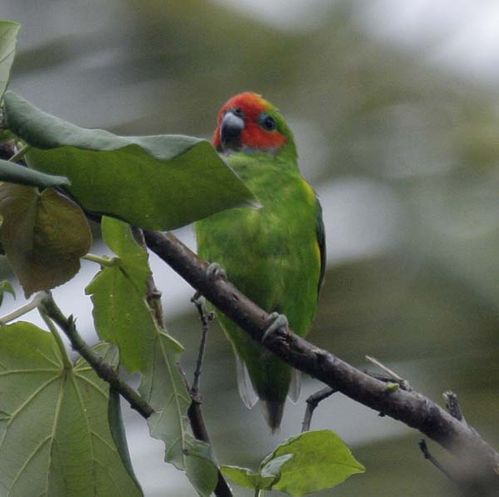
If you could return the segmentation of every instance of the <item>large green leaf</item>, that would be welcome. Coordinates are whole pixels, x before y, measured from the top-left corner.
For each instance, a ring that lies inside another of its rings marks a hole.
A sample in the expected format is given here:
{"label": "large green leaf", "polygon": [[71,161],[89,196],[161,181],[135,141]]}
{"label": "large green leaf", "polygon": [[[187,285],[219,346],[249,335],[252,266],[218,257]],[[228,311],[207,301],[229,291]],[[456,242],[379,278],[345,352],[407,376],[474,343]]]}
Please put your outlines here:
{"label": "large green leaf", "polygon": [[[108,385],[97,377],[85,361],[80,360],[71,369],[65,368],[61,353],[53,336],[29,323],[20,322],[0,328],[0,495],[7,497],[107,497],[115,495],[122,497],[141,497],[142,492],[125,467],[113,440],[108,423]],[[106,352],[101,346],[100,353]]]}
{"label": "large green leaf", "polygon": [[46,174],[11,162],[0,159],[0,181],[26,185],[31,186],[35,186],[44,188],[58,186],[69,185],[69,180],[65,177]]}
{"label": "large green leaf", "polygon": [[96,329],[101,339],[118,345],[121,363],[130,371],[145,371],[150,363],[157,332],[155,322],[146,300],[147,282],[150,275],[147,252],[134,241],[129,225],[113,218],[103,217],[101,224],[103,239],[118,257],[114,259],[112,265],[104,266],[87,287],[85,292],[91,295],[93,305],[93,314]]}
{"label": "large green leaf", "polygon": [[209,496],[217,483],[217,469],[211,458],[209,446],[194,439],[188,431],[187,411],[191,402],[184,379],[178,367],[179,356],[183,349],[177,341],[158,328],[146,301],[147,281],[150,276],[147,253],[135,240],[128,224],[118,220],[104,217],[101,224],[104,240],[117,256],[110,265],[105,265],[86,289],[93,296],[95,325],[100,337],[118,345],[122,362],[128,369],[144,373],[139,392],[156,412],[148,419],[151,435],[165,443],[165,459],[186,472],[188,477],[200,495]]}
{"label": "large green leaf", "polygon": [[344,481],[353,474],[365,472],[365,468],[353,456],[347,445],[331,430],[305,432],[290,439],[277,447],[275,451],[261,462],[264,467],[274,460],[284,455],[293,455],[293,457],[280,468],[280,478],[271,488],[282,491],[296,497],[300,497],[305,494],[333,487]]}
{"label": "large green leaf", "polygon": [[151,436],[161,440],[166,444],[165,460],[186,471],[187,476],[200,495],[204,497],[209,497],[215,488],[217,481],[217,468],[212,458],[210,449],[208,445],[193,438],[188,431],[187,411],[191,403],[191,399],[186,386],[184,378],[179,369],[178,363],[179,355],[183,350],[181,345],[170,336],[163,332],[158,330],[151,366],[145,373],[139,391],[149,404],[154,408],[155,412],[148,420]]}
{"label": "large green leaf", "polygon": [[228,208],[253,204],[254,197],[238,177],[222,160],[208,141],[186,136],[165,135],[140,137],[121,137],[102,130],[91,130],[78,127],[41,111],[10,91],[5,96],[5,105],[9,128],[32,147],[26,156],[31,166],[45,172],[69,177],[71,184],[68,191],[88,210],[121,218],[132,224],[148,229],[173,229]]}
{"label": "large green leaf", "polygon": [[17,36],[20,26],[19,24],[13,21],[4,20],[0,20],[0,100],[7,86],[9,79],[11,67],[14,60]]}
{"label": "large green leaf", "polygon": [[0,214],[3,219],[1,227],[1,242],[6,255],[27,296],[38,290],[50,289],[69,280],[80,270],[80,257],[88,252],[92,239],[89,225],[80,207],[71,200],[50,188],[40,193],[36,188],[4,183],[0,185]]}
{"label": "large green leaf", "polygon": [[223,474],[240,486],[261,490],[269,489],[282,491],[294,497],[300,497],[306,494],[334,487],[345,480],[351,475],[364,472],[365,468],[353,457],[349,448],[335,433],[329,430],[306,432],[291,438],[279,446],[269,455],[263,459],[257,471],[235,466],[222,466]]}

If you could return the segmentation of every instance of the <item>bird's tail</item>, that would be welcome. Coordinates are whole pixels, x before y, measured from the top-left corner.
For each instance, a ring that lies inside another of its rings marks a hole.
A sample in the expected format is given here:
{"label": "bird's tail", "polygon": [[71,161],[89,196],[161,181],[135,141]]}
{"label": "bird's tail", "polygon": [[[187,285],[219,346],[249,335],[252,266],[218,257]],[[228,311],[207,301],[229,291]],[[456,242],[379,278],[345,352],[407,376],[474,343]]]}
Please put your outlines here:
{"label": "bird's tail", "polygon": [[272,432],[275,433],[279,429],[283,415],[285,401],[280,401],[266,400],[262,399],[262,404],[264,416]]}

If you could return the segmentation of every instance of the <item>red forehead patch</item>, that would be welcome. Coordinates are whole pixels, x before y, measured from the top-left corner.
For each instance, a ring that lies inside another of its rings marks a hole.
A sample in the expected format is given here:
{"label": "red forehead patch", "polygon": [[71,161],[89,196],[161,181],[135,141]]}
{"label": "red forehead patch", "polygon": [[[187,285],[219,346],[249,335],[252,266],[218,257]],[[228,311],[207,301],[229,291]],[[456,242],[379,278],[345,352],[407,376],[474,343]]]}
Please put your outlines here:
{"label": "red forehead patch", "polygon": [[221,108],[218,115],[217,126],[213,138],[213,143],[216,148],[220,148],[221,141],[220,134],[220,126],[223,118],[227,111],[238,108],[243,112],[245,124],[245,127],[241,134],[241,144],[249,148],[265,150],[273,149],[277,150],[281,148],[287,140],[285,136],[276,130],[269,131],[262,128],[259,119],[262,113],[271,109],[273,106],[260,95],[253,92],[243,92],[229,99]]}
{"label": "red forehead patch", "polygon": [[249,116],[257,117],[261,113],[271,108],[271,104],[264,99],[261,95],[251,92],[244,92],[233,97],[227,101],[221,109],[220,114],[230,109],[239,107]]}

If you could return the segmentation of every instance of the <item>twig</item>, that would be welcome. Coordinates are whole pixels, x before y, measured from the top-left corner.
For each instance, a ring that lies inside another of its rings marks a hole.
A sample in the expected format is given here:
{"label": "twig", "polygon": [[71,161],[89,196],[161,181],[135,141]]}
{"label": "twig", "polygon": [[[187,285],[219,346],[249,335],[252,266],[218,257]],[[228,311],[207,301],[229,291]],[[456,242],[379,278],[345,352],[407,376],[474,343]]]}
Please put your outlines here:
{"label": "twig", "polygon": [[135,410],[145,418],[149,418],[154,412],[153,408],[139,396],[139,394],[119,378],[115,370],[98,356],[94,353],[77,332],[74,320],[72,316],[67,317],[63,315],[53,299],[50,293],[45,292],[41,301],[40,306],[43,312],[55,322],[69,339],[72,346],[90,365],[99,377],[108,383],[124,397],[129,403],[131,408]]}
{"label": "twig", "polygon": [[447,477],[447,478],[455,483],[457,483],[456,479],[451,472],[444,467],[430,452],[427,445],[426,441],[423,439],[421,439],[418,444],[422,453],[423,453],[424,458],[428,460],[432,464]]}
{"label": "twig", "polygon": [[[192,385],[189,390],[191,398],[191,404],[188,410],[188,416],[194,436],[200,440],[210,443],[210,439],[201,408],[201,397],[199,391],[199,385],[204,355],[209,324],[214,318],[213,312],[207,312],[203,304],[201,295],[197,291],[191,299],[197,309],[202,325],[202,332],[198,355]],[[214,491],[215,495],[219,497],[232,497],[232,492],[221,472],[219,470],[217,485]]]}
{"label": "twig", "polygon": [[209,327],[209,323],[214,319],[214,313],[206,311],[201,295],[197,291],[190,301],[196,306],[202,326],[202,331],[199,349],[192,385],[190,389],[191,395],[194,398],[199,396],[199,385],[203,361],[205,352],[207,335]]}
{"label": "twig", "polygon": [[[474,460],[476,467],[486,471],[499,471],[499,454],[488,444],[469,428],[458,421],[431,400],[416,392],[399,389],[387,395],[386,384],[371,377],[327,351],[312,344],[289,330],[279,329],[268,338],[263,345],[287,363],[343,393],[352,399],[402,422],[409,426],[418,430],[467,462]],[[186,280],[254,339],[261,342],[269,317],[267,313],[244,295],[229,280],[209,278],[206,273],[207,263],[200,259],[171,233],[164,233],[144,231],[146,245]]]}
{"label": "twig", "polygon": [[[199,370],[197,382],[196,381],[196,376],[192,387],[190,389],[186,379],[187,388],[191,397],[191,404],[188,409],[187,414],[191,428],[195,438],[210,444],[210,439],[201,408],[201,403],[198,388],[199,378],[201,367],[201,362],[199,362]],[[164,329],[165,325],[163,311],[161,303],[161,292],[157,289],[152,273],[147,280],[147,301],[152,311],[157,324],[160,328]],[[215,497],[233,497],[231,490],[220,470],[217,467],[218,475],[217,484],[214,490]],[[146,249],[146,245],[143,231],[136,227],[132,227],[132,234],[137,242]],[[202,362],[202,350],[200,350],[201,359],[197,360]],[[179,365],[179,368],[185,379],[185,376]],[[204,349],[204,341],[201,348]],[[195,384],[195,390],[193,390]]]}
{"label": "twig", "polygon": [[405,379],[401,380],[397,380],[397,379],[382,373],[376,373],[363,368],[363,372],[373,378],[383,382],[387,385],[387,391],[393,391],[399,388],[407,391],[411,391],[413,390]]}
{"label": "twig", "polygon": [[309,431],[314,410],[315,410],[319,403],[323,400],[327,398],[336,392],[336,390],[330,387],[326,387],[309,396],[306,400],[307,407],[306,408],[304,418],[302,424],[302,432]]}
{"label": "twig", "polygon": [[[146,297],[148,304],[152,311],[157,324],[161,329],[165,329],[164,315],[161,300],[161,293],[156,286],[152,273],[147,280],[147,292]],[[143,231],[139,228],[132,226],[132,233],[136,241],[146,250],[146,246]]]}
{"label": "twig", "polygon": [[389,368],[378,360],[372,356],[366,355],[365,358],[370,362],[385,372],[387,376],[379,376],[372,373],[367,373],[369,375],[386,383],[392,382],[398,385],[403,389],[407,391],[413,390],[412,389],[408,382],[393,370]]}
{"label": "twig", "polygon": [[450,390],[443,393],[443,396],[446,401],[446,407],[450,414],[456,419],[466,424],[466,421],[464,417],[456,394]]}

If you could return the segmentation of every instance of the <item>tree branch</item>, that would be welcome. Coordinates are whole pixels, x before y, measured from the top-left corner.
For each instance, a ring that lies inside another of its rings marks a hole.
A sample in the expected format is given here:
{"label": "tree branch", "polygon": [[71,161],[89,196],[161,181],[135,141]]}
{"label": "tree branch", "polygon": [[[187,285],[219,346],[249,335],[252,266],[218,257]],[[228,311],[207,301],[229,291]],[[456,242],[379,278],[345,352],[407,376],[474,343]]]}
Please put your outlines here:
{"label": "tree branch", "polygon": [[88,345],[81,337],[77,331],[74,320],[71,316],[66,318],[53,299],[50,293],[46,292],[41,300],[40,306],[48,317],[50,317],[61,329],[70,341],[72,348],[78,352],[90,365],[99,377],[108,383],[127,400],[131,408],[135,410],[143,417],[147,419],[153,414],[154,410],[142,397],[126,383],[120,379],[117,373],[113,368],[94,353]]}
{"label": "tree branch", "polygon": [[[499,454],[473,430],[453,417],[443,409],[428,398],[416,392],[399,389],[393,391],[387,390],[386,384],[368,375],[325,350],[321,349],[290,331],[284,330],[277,330],[265,340],[263,345],[287,363],[330,386],[356,401],[368,407],[402,422],[408,426],[418,430],[460,458],[463,464],[474,467],[477,471],[492,471],[499,476]],[[178,240],[173,234],[145,231],[144,235],[148,247],[254,339],[260,342],[269,323],[269,314],[237,290],[235,286],[224,278],[210,278],[206,273],[207,263],[199,258],[187,247]]]}

